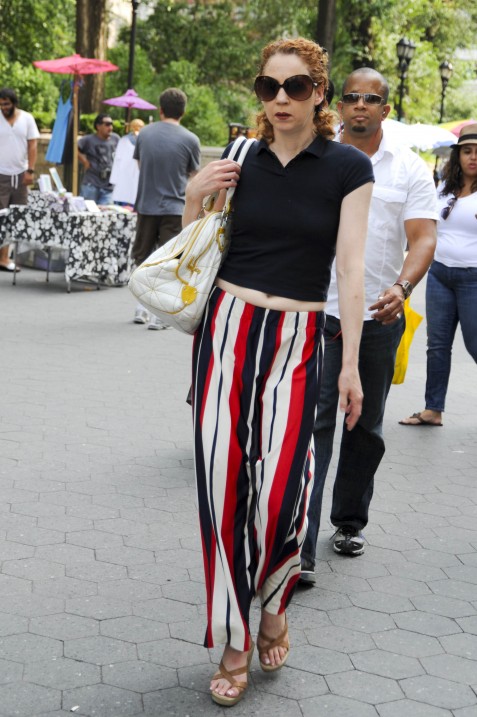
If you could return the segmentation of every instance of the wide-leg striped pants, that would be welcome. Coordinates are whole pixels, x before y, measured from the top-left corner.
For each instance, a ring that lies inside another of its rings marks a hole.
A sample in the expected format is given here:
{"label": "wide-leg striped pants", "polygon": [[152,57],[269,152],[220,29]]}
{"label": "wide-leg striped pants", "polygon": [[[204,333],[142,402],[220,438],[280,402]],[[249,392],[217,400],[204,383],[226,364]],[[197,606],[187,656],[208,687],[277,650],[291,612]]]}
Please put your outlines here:
{"label": "wide-leg striped pants", "polygon": [[252,599],[258,594],[263,608],[273,614],[281,614],[290,600],[300,573],[300,548],[306,533],[306,517],[314,470],[311,444],[322,365],[324,313],[284,312],[263,309],[247,303],[216,287],[210,297],[205,317],[194,338],[193,361],[193,401],[196,473],[207,596],[207,625],[205,647],[224,642],[241,651],[250,649],[249,614]]}

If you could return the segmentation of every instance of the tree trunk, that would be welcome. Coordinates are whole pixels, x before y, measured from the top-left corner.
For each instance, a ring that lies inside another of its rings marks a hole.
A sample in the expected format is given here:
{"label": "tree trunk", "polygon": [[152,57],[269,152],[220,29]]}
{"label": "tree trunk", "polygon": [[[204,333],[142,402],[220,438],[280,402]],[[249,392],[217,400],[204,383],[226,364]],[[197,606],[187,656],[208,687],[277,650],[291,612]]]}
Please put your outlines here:
{"label": "tree trunk", "polygon": [[363,67],[370,67],[374,68],[374,39],[372,33],[372,18],[364,16],[360,20],[352,22],[350,26],[351,36],[354,42],[354,46],[356,49],[353,61],[353,70]]}
{"label": "tree trunk", "polygon": [[319,0],[318,5],[318,12],[316,32],[316,42],[328,51],[329,61],[328,71],[331,72],[332,57],[333,53],[337,19],[336,16],[336,0]]}
{"label": "tree trunk", "polygon": [[353,48],[352,69],[354,70],[364,67],[370,67],[374,68],[374,38],[372,30],[372,21],[374,9],[372,0],[347,0],[347,11],[344,17],[344,22]]}
{"label": "tree trunk", "polygon": [[[106,59],[107,43],[106,0],[76,0],[76,52],[85,57],[100,59]],[[82,113],[98,113],[101,108],[101,103],[104,98],[104,73],[83,76],[83,82],[80,92],[80,108]]]}

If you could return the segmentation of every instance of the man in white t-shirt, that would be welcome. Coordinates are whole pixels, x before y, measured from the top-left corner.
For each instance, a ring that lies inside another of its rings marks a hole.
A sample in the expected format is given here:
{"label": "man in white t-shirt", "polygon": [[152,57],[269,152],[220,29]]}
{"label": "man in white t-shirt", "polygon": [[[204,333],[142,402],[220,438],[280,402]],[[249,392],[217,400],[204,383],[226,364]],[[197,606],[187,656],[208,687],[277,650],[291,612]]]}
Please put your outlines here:
{"label": "man in white t-shirt", "polygon": [[[368,511],[373,492],[374,477],[385,451],[382,429],[385,406],[393,375],[396,351],[404,329],[403,302],[426,273],[432,260],[436,242],[436,198],[432,175],[422,159],[409,149],[392,142],[382,124],[392,108],[387,103],[389,88],[384,76],[370,68],[360,68],[349,75],[345,81],[338,106],[341,122],[339,141],[353,145],[369,156],[373,165],[375,180],[369,218],[365,262],[366,307],[360,346],[359,367],[364,397],[361,417],[353,430],[349,431],[344,423],[330,519],[337,530],[333,538],[333,549],[343,555],[354,556],[364,553],[364,538],[361,532],[368,522]],[[323,489],[332,453],[338,403],[338,381],[342,358],[342,336],[334,266],[326,309],[324,369],[318,410],[314,433],[316,458],[315,479],[308,514],[308,532],[302,548],[301,584],[315,584],[314,571]],[[404,259],[406,244],[410,249]]]}
{"label": "man in white t-shirt", "polygon": [[[8,88],[1,88],[0,93],[0,209],[4,209],[13,204],[27,205],[27,187],[33,183],[37,156],[37,141],[40,135],[34,119],[31,114],[18,108],[18,99],[16,93]],[[15,271],[15,264],[9,260],[9,246],[0,247],[0,271]]]}

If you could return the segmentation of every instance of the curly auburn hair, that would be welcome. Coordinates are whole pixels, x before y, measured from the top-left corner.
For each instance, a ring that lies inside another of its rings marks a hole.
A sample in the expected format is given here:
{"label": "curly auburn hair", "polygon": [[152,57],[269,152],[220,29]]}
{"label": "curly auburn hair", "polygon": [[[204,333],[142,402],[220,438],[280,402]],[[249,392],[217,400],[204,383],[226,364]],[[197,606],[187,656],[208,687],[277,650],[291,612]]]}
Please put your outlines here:
{"label": "curly auburn hair", "polygon": [[[464,178],[460,162],[460,151],[464,145],[460,145],[455,144],[452,148],[450,156],[444,167],[442,175],[443,187],[440,193],[441,197],[451,194],[457,197],[459,196],[464,185]],[[471,184],[471,192],[473,193],[477,191],[477,179]]]}
{"label": "curly auburn hair", "polygon": [[[312,79],[323,90],[324,98],[320,105],[316,106],[313,120],[316,132],[327,139],[333,139],[335,135],[335,129],[336,119],[334,115],[328,108],[329,81],[327,68],[328,62],[328,53],[315,42],[300,37],[292,39],[280,39],[270,43],[262,50],[261,62],[258,75],[263,74],[267,63],[274,54],[294,54],[299,56],[307,66]],[[263,138],[269,142],[273,142],[274,136],[273,127],[267,118],[265,112],[261,110],[256,117],[257,133],[257,138]]]}

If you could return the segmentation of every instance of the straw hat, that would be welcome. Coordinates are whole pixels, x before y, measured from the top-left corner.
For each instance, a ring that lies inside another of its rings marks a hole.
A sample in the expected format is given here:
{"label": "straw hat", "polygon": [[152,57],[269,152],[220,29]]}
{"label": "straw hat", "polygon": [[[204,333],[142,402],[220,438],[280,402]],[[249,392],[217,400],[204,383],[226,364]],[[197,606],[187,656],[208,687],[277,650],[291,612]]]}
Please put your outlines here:
{"label": "straw hat", "polygon": [[477,144],[477,123],[464,126],[460,132],[457,144],[459,147],[464,145],[471,144]]}

